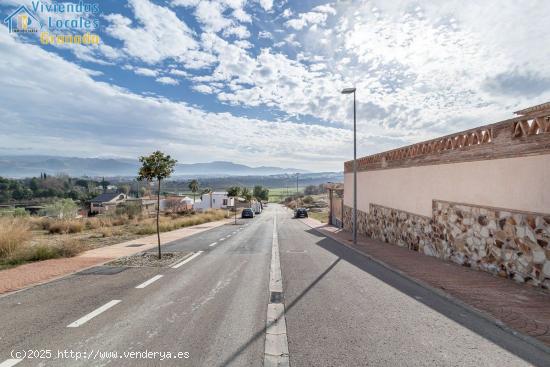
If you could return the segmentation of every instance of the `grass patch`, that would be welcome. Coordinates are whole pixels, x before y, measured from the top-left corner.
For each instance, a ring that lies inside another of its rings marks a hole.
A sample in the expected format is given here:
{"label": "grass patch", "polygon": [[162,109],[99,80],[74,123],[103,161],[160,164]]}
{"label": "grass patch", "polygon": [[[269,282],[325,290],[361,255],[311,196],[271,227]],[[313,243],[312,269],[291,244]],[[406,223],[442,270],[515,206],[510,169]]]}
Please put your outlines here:
{"label": "grass patch", "polygon": [[3,269],[31,262],[40,261],[57,258],[68,257],[73,257],[83,252],[86,248],[82,242],[68,238],[63,238],[57,245],[46,245],[40,244],[33,246],[24,245],[19,247],[16,251],[13,251],[10,255],[0,259],[0,269]]}
{"label": "grass patch", "polygon": [[311,217],[322,222],[323,223],[328,223],[328,211],[315,212],[311,211],[307,214]]}
{"label": "grass patch", "polygon": [[30,225],[24,219],[14,218],[7,218],[0,221],[0,259],[9,257],[24,247],[26,243],[31,237]]}
{"label": "grass patch", "polygon": [[[160,232],[165,232],[191,226],[219,220],[226,218],[228,218],[227,211],[223,210],[213,210],[208,212],[181,217],[171,218],[173,217],[161,217],[160,219],[159,228]],[[141,225],[137,228],[135,233],[139,235],[147,235],[156,233],[156,220],[152,219],[146,224]]]}

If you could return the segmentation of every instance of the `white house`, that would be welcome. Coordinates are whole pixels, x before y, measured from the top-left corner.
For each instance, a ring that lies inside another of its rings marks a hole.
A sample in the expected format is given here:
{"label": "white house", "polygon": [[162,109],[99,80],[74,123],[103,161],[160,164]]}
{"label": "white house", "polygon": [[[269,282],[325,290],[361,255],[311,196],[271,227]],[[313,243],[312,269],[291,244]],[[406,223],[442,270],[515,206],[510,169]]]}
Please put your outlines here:
{"label": "white house", "polygon": [[196,202],[193,207],[197,210],[218,209],[225,209],[233,207],[234,198],[229,197],[227,192],[212,192],[210,193],[206,193],[201,195],[201,200]]}
{"label": "white house", "polygon": [[188,210],[193,210],[193,200],[186,196],[171,196],[160,199],[160,210],[166,212],[176,212]]}

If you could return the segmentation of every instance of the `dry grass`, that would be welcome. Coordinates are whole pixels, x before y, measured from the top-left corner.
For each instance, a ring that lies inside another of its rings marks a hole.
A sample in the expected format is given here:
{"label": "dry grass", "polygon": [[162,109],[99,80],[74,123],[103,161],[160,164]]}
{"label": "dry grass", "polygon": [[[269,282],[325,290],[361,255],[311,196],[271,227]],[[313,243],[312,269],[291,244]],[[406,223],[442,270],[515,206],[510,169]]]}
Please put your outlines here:
{"label": "dry grass", "polygon": [[[114,216],[99,216],[95,218],[63,220],[58,219],[29,217],[23,218],[0,218],[0,270],[9,267],[15,266],[29,262],[45,260],[55,258],[75,256],[86,249],[99,247],[112,244],[118,241],[136,238],[140,235],[147,235],[156,233],[156,223],[155,218],[144,218],[140,216],[132,218],[125,214]],[[160,230],[164,232],[217,220],[221,220],[227,216],[227,212],[222,210],[216,210],[198,214],[172,215],[161,216]]]}
{"label": "dry grass", "polygon": [[[160,219],[159,228],[160,232],[165,232],[200,224],[223,219],[228,217],[226,211],[222,210],[213,210],[208,212],[181,217],[175,217],[173,220],[172,217],[161,217]],[[137,228],[136,233],[142,235],[152,234],[156,233],[156,223],[155,219],[150,219],[147,224],[143,224]]]}
{"label": "dry grass", "polygon": [[78,219],[73,220],[55,220],[51,221],[48,227],[49,233],[54,234],[59,234],[76,233],[83,232],[85,225],[83,221]]}
{"label": "dry grass", "polygon": [[2,218],[0,221],[0,259],[9,257],[21,249],[32,236],[29,223],[25,219],[15,218]]}

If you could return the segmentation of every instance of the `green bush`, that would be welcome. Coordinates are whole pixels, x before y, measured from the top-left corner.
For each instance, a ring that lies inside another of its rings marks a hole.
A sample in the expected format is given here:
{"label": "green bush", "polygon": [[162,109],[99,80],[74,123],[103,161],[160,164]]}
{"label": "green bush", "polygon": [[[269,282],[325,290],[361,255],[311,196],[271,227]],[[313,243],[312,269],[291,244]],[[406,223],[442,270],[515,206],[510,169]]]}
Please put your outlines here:
{"label": "green bush", "polygon": [[78,211],[78,207],[76,203],[71,199],[62,199],[58,200],[52,204],[47,205],[40,213],[45,216],[66,219],[75,218]]}
{"label": "green bush", "polygon": [[28,217],[29,215],[29,213],[23,208],[15,208],[12,215],[15,217]]}

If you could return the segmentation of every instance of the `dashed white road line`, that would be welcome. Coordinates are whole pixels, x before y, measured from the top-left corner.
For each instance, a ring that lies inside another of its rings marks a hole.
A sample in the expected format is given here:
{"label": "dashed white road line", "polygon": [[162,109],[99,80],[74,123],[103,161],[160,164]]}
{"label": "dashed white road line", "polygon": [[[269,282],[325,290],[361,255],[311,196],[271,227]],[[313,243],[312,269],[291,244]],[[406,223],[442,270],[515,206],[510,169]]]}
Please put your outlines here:
{"label": "dashed white road line", "polygon": [[223,237],[219,239],[219,241],[223,241],[227,238]]}
{"label": "dashed white road line", "polygon": [[161,278],[164,276],[159,274],[146,281],[135,287],[135,288],[140,289],[144,288]]}
{"label": "dashed white road line", "polygon": [[209,245],[211,247],[212,247],[218,244],[218,242],[214,242]]}
{"label": "dashed white road line", "polygon": [[176,269],[180,267],[189,262],[195,258],[199,256],[203,253],[203,251],[199,251],[194,254],[181,262],[171,267],[175,269]]}
{"label": "dashed white road line", "polygon": [[232,234],[234,235],[238,232],[236,231],[232,232]]}
{"label": "dashed white road line", "polygon": [[10,367],[14,366],[20,362],[24,360],[22,359],[8,359],[1,363],[0,362],[0,367]]}
{"label": "dashed white road line", "polygon": [[121,302],[121,300],[113,300],[95,310],[81,318],[70,324],[66,327],[72,327],[70,328],[78,327],[84,324],[93,318],[108,310],[109,309],[114,306]]}

